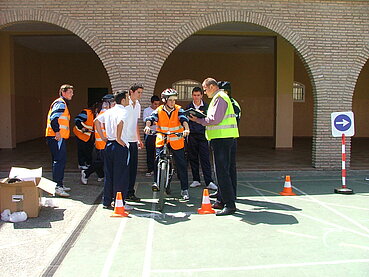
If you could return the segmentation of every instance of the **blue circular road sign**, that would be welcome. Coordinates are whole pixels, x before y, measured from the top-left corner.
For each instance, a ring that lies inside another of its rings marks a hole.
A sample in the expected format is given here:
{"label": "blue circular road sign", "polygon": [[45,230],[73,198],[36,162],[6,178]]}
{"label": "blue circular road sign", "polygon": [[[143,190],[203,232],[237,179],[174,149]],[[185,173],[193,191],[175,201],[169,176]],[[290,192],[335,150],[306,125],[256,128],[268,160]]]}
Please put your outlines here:
{"label": "blue circular road sign", "polygon": [[352,123],[350,117],[345,114],[341,114],[337,116],[336,117],[334,120],[334,125],[336,129],[343,132],[348,130],[351,127]]}

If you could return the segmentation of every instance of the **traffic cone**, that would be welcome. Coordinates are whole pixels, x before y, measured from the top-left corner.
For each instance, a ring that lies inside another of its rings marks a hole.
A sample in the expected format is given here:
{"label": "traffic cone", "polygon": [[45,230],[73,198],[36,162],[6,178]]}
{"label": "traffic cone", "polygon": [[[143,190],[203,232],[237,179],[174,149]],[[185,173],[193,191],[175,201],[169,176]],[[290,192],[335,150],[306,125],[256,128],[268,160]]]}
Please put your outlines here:
{"label": "traffic cone", "polygon": [[203,191],[202,206],[202,207],[198,209],[198,213],[201,214],[214,214],[215,212],[215,211],[212,207],[210,201],[208,189],[204,189]]}
{"label": "traffic cone", "polygon": [[125,211],[123,203],[122,196],[121,192],[117,192],[115,202],[113,215],[112,213],[111,217],[126,217],[129,215]]}
{"label": "traffic cone", "polygon": [[281,195],[286,196],[294,196],[297,194],[293,193],[291,184],[290,177],[288,174],[285,178],[284,188],[282,192],[278,193]]}

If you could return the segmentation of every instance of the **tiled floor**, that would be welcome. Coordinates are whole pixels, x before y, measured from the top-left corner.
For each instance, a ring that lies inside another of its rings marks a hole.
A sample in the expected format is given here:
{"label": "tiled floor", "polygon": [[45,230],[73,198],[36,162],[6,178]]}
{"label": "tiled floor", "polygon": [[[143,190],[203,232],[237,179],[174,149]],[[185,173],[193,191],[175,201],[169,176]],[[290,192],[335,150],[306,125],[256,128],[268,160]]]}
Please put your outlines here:
{"label": "tiled floor", "polygon": [[[273,138],[256,138],[244,137],[239,139],[238,143],[237,166],[239,170],[302,170],[313,169],[311,165],[311,138],[294,138],[294,148],[291,150],[277,150],[273,148]],[[18,144],[16,149],[10,150],[4,149],[0,150],[0,171],[8,172],[11,166],[17,166],[31,168],[36,168],[42,166],[45,171],[50,171],[51,163],[49,150],[43,138]],[[351,169],[369,169],[369,138],[353,138],[352,143],[352,156]],[[68,154],[66,171],[78,171],[77,166],[77,153],[75,140],[71,139],[68,143]]]}

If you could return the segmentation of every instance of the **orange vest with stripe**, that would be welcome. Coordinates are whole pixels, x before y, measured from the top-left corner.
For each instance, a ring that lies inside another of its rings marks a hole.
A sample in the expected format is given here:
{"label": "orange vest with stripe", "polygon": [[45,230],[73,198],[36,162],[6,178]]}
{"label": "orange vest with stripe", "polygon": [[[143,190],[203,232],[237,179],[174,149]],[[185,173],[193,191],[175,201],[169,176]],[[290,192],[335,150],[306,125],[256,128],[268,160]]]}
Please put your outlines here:
{"label": "orange vest with stripe", "polygon": [[62,115],[58,118],[58,120],[60,131],[61,138],[68,139],[70,135],[69,123],[70,119],[70,114],[66,103],[64,99],[60,97],[54,101],[53,102],[50,107],[47,118],[47,124],[45,132],[45,136],[55,136],[55,133],[51,126],[51,122],[50,118],[52,110],[53,105],[57,102],[61,102],[60,101],[64,102],[66,108]]}
{"label": "orange vest with stripe", "polygon": [[[105,149],[106,143],[107,142],[103,141],[98,132],[95,132],[95,148],[99,150],[101,150]],[[106,138],[106,135],[105,124],[101,124],[101,128],[104,135]],[[103,114],[106,110],[101,110],[99,114],[99,115]]]}
{"label": "orange vest with stripe", "polygon": [[86,111],[87,115],[87,119],[85,122],[81,122],[82,126],[89,130],[86,132],[82,132],[82,130],[78,129],[77,126],[74,126],[73,131],[74,134],[81,140],[85,142],[89,141],[89,140],[91,137],[93,129],[93,124],[94,116],[91,110],[89,109],[85,109],[82,111]]}
{"label": "orange vest with stripe", "polygon": [[[164,133],[183,132],[184,129],[180,122],[179,117],[179,110],[181,106],[175,104],[175,110],[171,114],[170,119],[167,112],[163,110],[164,106],[165,105],[161,105],[158,109],[158,114],[157,131],[164,132]],[[175,150],[179,149],[184,148],[184,137],[178,137],[175,135],[168,135],[168,141],[171,147]],[[157,133],[156,142],[156,147],[164,147],[164,139],[162,134]]]}

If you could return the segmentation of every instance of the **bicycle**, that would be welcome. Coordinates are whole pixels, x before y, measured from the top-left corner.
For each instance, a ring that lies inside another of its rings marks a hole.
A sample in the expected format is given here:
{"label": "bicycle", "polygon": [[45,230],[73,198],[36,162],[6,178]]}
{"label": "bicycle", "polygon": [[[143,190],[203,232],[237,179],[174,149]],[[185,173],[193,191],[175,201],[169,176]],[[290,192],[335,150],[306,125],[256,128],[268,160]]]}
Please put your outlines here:
{"label": "bicycle", "polygon": [[156,182],[159,189],[158,211],[162,211],[164,207],[165,197],[165,192],[168,196],[170,193],[170,184],[174,171],[173,159],[172,154],[168,146],[168,135],[175,135],[180,137],[184,134],[175,132],[171,133],[166,133],[157,131],[153,134],[161,134],[165,137],[163,138],[164,142],[164,145],[159,157],[157,169],[157,178]]}

